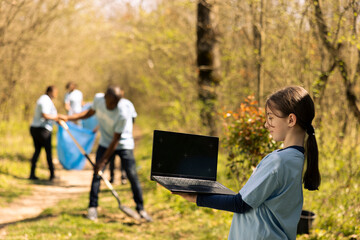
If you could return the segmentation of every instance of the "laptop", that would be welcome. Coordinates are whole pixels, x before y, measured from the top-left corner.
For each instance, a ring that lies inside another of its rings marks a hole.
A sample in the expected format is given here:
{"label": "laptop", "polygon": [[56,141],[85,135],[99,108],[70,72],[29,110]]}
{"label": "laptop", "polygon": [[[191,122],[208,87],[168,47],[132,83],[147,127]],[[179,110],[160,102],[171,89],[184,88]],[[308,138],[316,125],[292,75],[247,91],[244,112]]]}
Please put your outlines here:
{"label": "laptop", "polygon": [[215,137],[182,133],[172,132],[167,131],[155,130],[153,137],[153,144],[151,170],[151,180],[155,181],[169,190],[175,192],[218,194],[235,195],[236,193],[216,181],[219,139]]}

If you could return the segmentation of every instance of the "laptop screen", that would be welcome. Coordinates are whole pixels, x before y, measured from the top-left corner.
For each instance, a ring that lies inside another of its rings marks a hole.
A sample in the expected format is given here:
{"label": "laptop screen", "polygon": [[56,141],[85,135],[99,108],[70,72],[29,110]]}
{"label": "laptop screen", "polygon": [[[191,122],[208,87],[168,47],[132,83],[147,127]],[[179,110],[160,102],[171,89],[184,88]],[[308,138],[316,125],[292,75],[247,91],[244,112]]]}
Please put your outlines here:
{"label": "laptop screen", "polygon": [[153,150],[152,155],[151,176],[156,175],[164,176],[183,177],[212,180],[216,181],[217,167],[218,149],[219,139],[215,137],[197,135],[156,130],[155,129],[153,139]]}

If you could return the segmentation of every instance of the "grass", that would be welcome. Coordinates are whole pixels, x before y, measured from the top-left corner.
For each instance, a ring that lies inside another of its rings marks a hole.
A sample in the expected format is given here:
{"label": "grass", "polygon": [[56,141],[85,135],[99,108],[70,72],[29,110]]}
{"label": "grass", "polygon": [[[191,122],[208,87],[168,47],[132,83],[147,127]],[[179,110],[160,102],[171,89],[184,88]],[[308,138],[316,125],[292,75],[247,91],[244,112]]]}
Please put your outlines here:
{"label": "grass", "polygon": [[[30,194],[31,190],[31,186],[28,181],[24,180],[28,177],[28,171],[25,167],[29,161],[29,155],[32,144],[26,124],[23,122],[10,124],[6,122],[0,122],[0,139],[2,146],[0,149],[0,206],[9,203],[20,196]],[[28,168],[30,168],[29,164]]]}
{"label": "grass", "polygon": [[[117,208],[116,201],[109,190],[103,190],[100,194],[99,220],[95,223],[88,220],[85,217],[88,201],[88,194],[84,194],[76,198],[62,201],[54,207],[46,209],[39,217],[14,224],[6,227],[7,235],[7,239],[226,239],[231,224],[232,214],[211,209],[199,208],[177,196],[171,194],[166,190],[155,183],[149,180],[151,152],[152,133],[151,130],[144,130],[141,140],[138,144],[135,152],[137,160],[138,171],[143,190],[146,210],[151,214],[154,219],[154,223],[139,223],[128,218]],[[116,190],[119,194],[123,204],[134,207],[131,191],[129,185],[121,186],[115,185]],[[9,167],[9,171],[13,168]]]}
{"label": "grass", "polygon": [[[7,234],[6,239],[154,239],[226,239],[230,228],[232,217],[231,213],[204,208],[199,208],[177,196],[172,195],[166,190],[149,180],[151,152],[152,130],[148,125],[144,124],[145,120],[140,120],[142,136],[136,147],[135,152],[140,180],[142,184],[146,209],[154,218],[154,223],[139,223],[128,218],[118,210],[116,202],[110,191],[104,190],[100,193],[99,222],[91,222],[85,218],[88,201],[88,193],[61,202],[55,206],[44,210],[40,216],[10,225],[6,227]],[[337,146],[321,145],[321,159],[322,183],[320,191],[311,192],[304,189],[304,209],[315,212],[316,218],[310,235],[301,235],[296,239],[360,239],[360,179],[358,159],[356,152],[346,162],[344,156],[354,147],[350,144],[345,144],[349,149],[343,148],[335,155],[332,149]],[[31,190],[25,190],[32,186],[29,181],[22,179],[27,177],[29,165],[28,160],[33,150],[21,144],[22,148],[15,147],[10,144],[13,149],[0,154],[1,161],[0,170],[0,184],[8,184],[7,188],[0,187],[0,202],[6,205],[8,200],[2,200],[6,191],[5,199],[13,199],[22,194],[28,194]],[[219,156],[219,181],[236,191],[236,183],[232,180],[227,178],[225,164],[226,158],[224,154]],[[128,185],[115,185],[116,190],[119,194],[123,204],[134,207],[131,191]],[[24,127],[24,125],[11,130],[18,134],[22,134],[27,146],[32,144]],[[48,174],[45,160],[43,155],[39,171],[44,177]],[[15,137],[11,141],[15,143],[21,141]],[[0,137],[3,138],[2,131]],[[11,134],[6,135],[11,138]]]}
{"label": "grass", "polygon": [[[6,239],[54,239],[54,235],[58,239],[226,239],[227,234],[231,219],[231,214],[222,213],[218,214],[214,210],[198,209],[194,205],[183,201],[177,197],[172,196],[160,189],[153,191],[145,191],[144,198],[145,196],[147,209],[155,219],[155,223],[144,223],[140,224],[125,217],[116,207],[116,203],[108,191],[101,192],[101,206],[99,210],[99,220],[95,223],[88,220],[84,217],[86,210],[88,199],[86,194],[77,199],[71,199],[61,202],[54,208],[50,208],[46,210],[37,218],[7,227],[8,234]],[[132,201],[128,193],[128,190],[124,191],[117,189],[121,196],[123,203],[132,206]],[[214,221],[219,218],[223,221]]]}

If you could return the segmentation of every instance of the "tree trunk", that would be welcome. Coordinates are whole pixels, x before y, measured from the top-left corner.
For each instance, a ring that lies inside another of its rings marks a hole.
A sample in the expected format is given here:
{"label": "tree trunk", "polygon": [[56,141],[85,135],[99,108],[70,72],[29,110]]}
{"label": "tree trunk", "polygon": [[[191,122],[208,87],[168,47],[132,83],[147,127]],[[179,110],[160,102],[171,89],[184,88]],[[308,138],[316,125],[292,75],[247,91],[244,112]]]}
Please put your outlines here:
{"label": "tree trunk", "polygon": [[[253,34],[253,45],[255,52],[256,56],[255,57],[256,72],[257,90],[257,94],[258,106],[262,106],[263,91],[262,72],[262,43],[263,39],[262,38],[263,18],[263,14],[264,4],[263,0],[261,0],[260,3],[259,10],[257,10],[257,5],[253,3],[251,3],[252,14],[253,20],[252,26]],[[259,16],[257,21],[257,12],[259,12]]]}
{"label": "tree trunk", "polygon": [[220,72],[220,64],[219,51],[217,39],[218,35],[217,26],[217,8],[213,1],[207,0],[198,0],[197,19],[197,64],[199,71],[198,81],[199,91],[198,95],[201,103],[200,115],[202,120],[202,124],[208,128],[209,134],[213,136],[217,134],[216,121],[215,122],[216,112],[216,107],[217,97],[216,88],[219,84],[221,79]]}
{"label": "tree trunk", "polygon": [[[360,124],[360,110],[357,104],[358,100],[353,88],[353,83],[358,75],[358,71],[353,80],[351,80],[349,74],[350,70],[348,66],[345,62],[340,53],[342,45],[343,44],[339,43],[332,45],[328,37],[329,31],[325,21],[323,15],[319,0],[312,0],[313,4],[315,8],[315,18],[318,28],[318,33],[321,40],[325,47],[332,57],[334,62],[339,70],[344,83],[346,99],[348,103],[348,107]],[[360,68],[360,64],[358,61],[357,68],[357,72]],[[360,61],[360,59],[357,60]]]}

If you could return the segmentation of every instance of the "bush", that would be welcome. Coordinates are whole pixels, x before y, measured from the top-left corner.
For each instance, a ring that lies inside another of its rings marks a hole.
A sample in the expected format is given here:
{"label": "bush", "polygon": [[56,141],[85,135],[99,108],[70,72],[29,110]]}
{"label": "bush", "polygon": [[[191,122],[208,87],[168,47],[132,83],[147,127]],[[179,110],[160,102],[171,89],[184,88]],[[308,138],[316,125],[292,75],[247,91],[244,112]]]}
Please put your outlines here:
{"label": "bush", "polygon": [[239,184],[243,183],[251,174],[251,170],[258,164],[261,159],[269,153],[278,148],[280,144],[272,140],[267,129],[264,126],[266,120],[264,109],[257,107],[258,103],[254,99],[253,95],[246,98],[237,111],[224,111],[223,114],[225,134],[223,145],[228,152],[227,161],[228,159],[229,176],[235,176]]}

